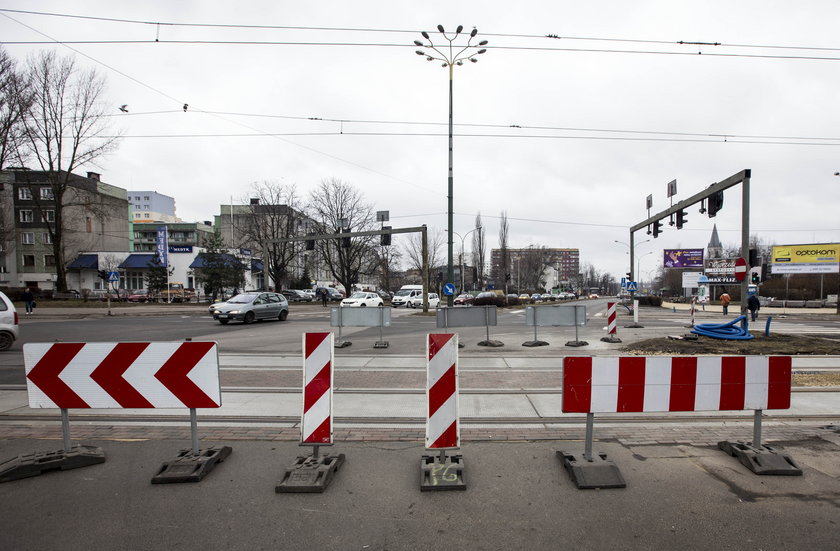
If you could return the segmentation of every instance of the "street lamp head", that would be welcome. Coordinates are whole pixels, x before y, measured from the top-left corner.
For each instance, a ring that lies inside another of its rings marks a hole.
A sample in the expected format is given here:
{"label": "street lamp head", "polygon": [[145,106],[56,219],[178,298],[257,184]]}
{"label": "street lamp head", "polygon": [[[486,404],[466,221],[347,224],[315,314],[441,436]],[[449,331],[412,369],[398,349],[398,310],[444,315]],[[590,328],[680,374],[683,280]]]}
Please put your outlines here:
{"label": "street lamp head", "polygon": [[456,65],[461,66],[463,65],[463,61],[462,60],[458,60],[457,62],[456,60]]}
{"label": "street lamp head", "polygon": [[461,25],[459,25],[456,30],[456,36],[462,32],[463,28],[463,26]]}
{"label": "street lamp head", "polygon": [[418,50],[414,52],[418,55],[424,56],[428,55],[425,52]]}
{"label": "street lamp head", "polygon": [[423,47],[424,45],[421,41],[415,40],[414,43],[417,46]]}
{"label": "street lamp head", "polygon": [[442,62],[442,67],[446,67],[450,65],[446,62],[444,62],[443,64]]}
{"label": "street lamp head", "polygon": [[477,63],[478,60],[474,58],[469,58],[471,62],[476,63]]}
{"label": "street lamp head", "polygon": [[428,33],[425,31],[421,31],[421,35],[426,39],[428,39],[430,38]]}
{"label": "street lamp head", "polygon": [[481,49],[477,51],[477,54],[482,54],[486,53],[487,50],[485,49]]}
{"label": "street lamp head", "polygon": [[437,27],[437,30],[444,35],[445,31],[443,26],[439,24]]}
{"label": "street lamp head", "polygon": [[479,46],[484,46],[488,44],[488,41],[486,40],[484,40],[478,43]]}
{"label": "street lamp head", "polygon": [[475,28],[471,31],[470,36],[471,38],[476,36],[477,32],[477,28]]}

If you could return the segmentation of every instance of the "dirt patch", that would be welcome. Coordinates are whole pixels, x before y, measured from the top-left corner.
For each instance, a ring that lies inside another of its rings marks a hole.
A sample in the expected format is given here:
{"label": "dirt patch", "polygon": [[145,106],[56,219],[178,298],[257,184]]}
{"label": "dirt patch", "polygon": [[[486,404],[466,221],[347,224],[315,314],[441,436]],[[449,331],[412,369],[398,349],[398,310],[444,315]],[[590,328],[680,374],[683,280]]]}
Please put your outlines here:
{"label": "dirt patch", "polygon": [[802,374],[798,373],[794,373],[792,377],[793,386],[814,387],[840,387],[840,373],[834,372],[822,372],[820,373],[806,373]]}
{"label": "dirt patch", "polygon": [[715,339],[699,335],[697,340],[680,340],[665,338],[658,338],[639,341],[623,347],[622,351],[630,354],[651,355],[837,355],[839,350],[837,342],[825,338],[800,335],[772,334],[767,336],[762,332],[754,332],[755,338],[747,341]]}

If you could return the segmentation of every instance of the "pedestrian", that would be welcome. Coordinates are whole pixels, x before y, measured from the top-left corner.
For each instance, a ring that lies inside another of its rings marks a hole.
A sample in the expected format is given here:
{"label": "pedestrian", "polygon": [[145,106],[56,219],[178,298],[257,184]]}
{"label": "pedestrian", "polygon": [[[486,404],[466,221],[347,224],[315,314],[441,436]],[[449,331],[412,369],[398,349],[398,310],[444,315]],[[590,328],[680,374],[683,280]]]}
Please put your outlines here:
{"label": "pedestrian", "polygon": [[760,308],[760,302],[757,296],[754,294],[749,296],[748,301],[748,305],[747,305],[751,315],[751,321],[755,322],[757,318],[757,313]]}
{"label": "pedestrian", "polygon": [[323,308],[327,306],[328,298],[328,294],[326,288],[322,288],[320,292],[321,294],[322,304]]}
{"label": "pedestrian", "polygon": [[728,315],[728,307],[731,301],[731,297],[728,293],[724,292],[720,297],[720,301],[723,309],[723,315]]}
{"label": "pedestrian", "polygon": [[21,296],[21,298],[25,304],[25,311],[27,315],[31,314],[33,310],[34,300],[34,295],[27,286]]}

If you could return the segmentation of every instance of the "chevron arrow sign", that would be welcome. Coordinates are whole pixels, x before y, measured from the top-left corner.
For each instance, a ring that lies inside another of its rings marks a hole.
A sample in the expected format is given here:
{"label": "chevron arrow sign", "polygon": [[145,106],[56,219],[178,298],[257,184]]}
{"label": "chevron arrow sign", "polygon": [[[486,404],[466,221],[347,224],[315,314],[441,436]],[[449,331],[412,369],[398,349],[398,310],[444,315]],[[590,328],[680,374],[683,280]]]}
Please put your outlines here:
{"label": "chevron arrow sign", "polygon": [[30,408],[217,408],[221,406],[217,345],[213,342],[188,342],[70,343],[26,343],[23,348]]}

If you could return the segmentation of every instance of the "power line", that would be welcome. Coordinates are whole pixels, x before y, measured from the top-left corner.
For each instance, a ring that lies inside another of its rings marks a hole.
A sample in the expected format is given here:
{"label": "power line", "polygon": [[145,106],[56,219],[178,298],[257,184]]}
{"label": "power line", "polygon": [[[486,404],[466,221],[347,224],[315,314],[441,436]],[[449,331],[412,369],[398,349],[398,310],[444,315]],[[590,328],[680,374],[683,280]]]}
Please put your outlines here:
{"label": "power line", "polygon": [[[26,10],[0,9],[0,12],[5,12],[63,18],[68,18],[117,23],[135,24],[158,27],[191,27],[202,28],[283,30],[329,32],[354,32],[416,34],[421,32],[417,29],[396,29],[345,27],[296,26],[280,25],[234,24],[222,24],[141,20],[57,13]],[[762,49],[780,49],[826,51],[840,51],[840,48],[817,46],[753,44],[723,43],[716,41],[657,40],[608,37],[566,36],[551,33],[543,34],[500,33],[481,33],[487,37],[511,38],[567,40],[647,44],[705,46]]]}

